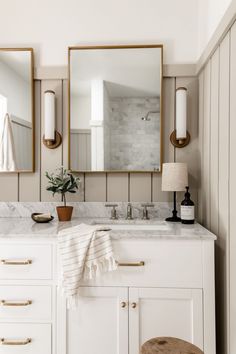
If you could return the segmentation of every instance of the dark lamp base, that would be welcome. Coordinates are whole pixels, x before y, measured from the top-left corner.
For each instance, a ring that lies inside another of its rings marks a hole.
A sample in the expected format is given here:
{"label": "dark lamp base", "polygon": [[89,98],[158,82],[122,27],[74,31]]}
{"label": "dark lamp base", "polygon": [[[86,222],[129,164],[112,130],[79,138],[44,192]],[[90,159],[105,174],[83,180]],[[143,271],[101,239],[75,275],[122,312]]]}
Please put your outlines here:
{"label": "dark lamp base", "polygon": [[181,222],[181,218],[177,216],[176,201],[176,192],[174,192],[174,199],[173,197],[174,204],[174,208],[172,212],[172,217],[169,217],[165,219],[166,221],[171,222]]}
{"label": "dark lamp base", "polygon": [[173,217],[169,217],[165,219],[166,221],[171,222],[180,222],[181,220],[181,218],[176,216],[171,216]]}

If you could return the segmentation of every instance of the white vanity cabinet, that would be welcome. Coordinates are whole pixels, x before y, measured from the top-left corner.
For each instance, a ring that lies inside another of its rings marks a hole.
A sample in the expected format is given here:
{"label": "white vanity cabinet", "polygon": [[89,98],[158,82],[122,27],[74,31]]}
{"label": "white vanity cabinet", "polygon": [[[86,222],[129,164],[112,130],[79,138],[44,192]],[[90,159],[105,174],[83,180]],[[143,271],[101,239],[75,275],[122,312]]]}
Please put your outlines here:
{"label": "white vanity cabinet", "polygon": [[191,227],[183,229],[179,234],[162,236],[134,235],[112,235],[115,256],[120,265],[116,271],[106,273],[93,280],[82,283],[76,308],[68,309],[63,295],[59,288],[60,260],[57,254],[57,228],[54,234],[30,234],[23,236],[0,237],[0,354],[139,354],[140,346],[149,338],[161,336],[173,336],[192,342],[204,350],[204,354],[215,354],[214,246],[215,237],[200,226],[195,226],[194,236]]}
{"label": "white vanity cabinet", "polygon": [[193,343],[204,350],[204,354],[215,354],[214,279],[214,240],[188,240],[164,239],[150,240],[138,239],[136,240],[118,240],[113,242],[116,255],[120,265],[117,271],[105,274],[93,281],[85,282],[80,290],[80,296],[77,309],[66,309],[65,301],[61,301],[59,319],[63,319],[66,324],[59,332],[60,341],[58,354],[139,354],[140,346],[148,339],[160,336],[171,336],[183,339]]}
{"label": "white vanity cabinet", "polygon": [[55,242],[38,241],[37,239],[27,240],[18,240],[6,241],[0,240],[0,354],[56,354],[55,348],[56,310],[56,278],[53,272],[55,264]]}
{"label": "white vanity cabinet", "polygon": [[129,295],[129,353],[134,354],[139,353],[140,347],[146,340],[159,336],[169,336],[183,339],[194,343],[203,349],[203,329],[202,306],[202,290],[198,289],[179,289],[157,288],[129,288]]}
{"label": "white vanity cabinet", "polygon": [[128,300],[128,288],[118,287],[82,287],[80,297],[78,304],[78,308],[67,310],[67,333],[66,354],[76,354],[80,353],[87,354],[93,353],[110,354],[128,354],[129,327],[128,324],[129,317]]}
{"label": "white vanity cabinet", "polygon": [[149,339],[158,336],[167,335],[192,341],[203,348],[203,329],[202,306],[202,290],[149,288],[98,287],[82,287],[81,294],[77,309],[71,309],[67,311],[67,354],[90,354],[94,353],[109,354],[134,354],[139,353],[140,345]]}

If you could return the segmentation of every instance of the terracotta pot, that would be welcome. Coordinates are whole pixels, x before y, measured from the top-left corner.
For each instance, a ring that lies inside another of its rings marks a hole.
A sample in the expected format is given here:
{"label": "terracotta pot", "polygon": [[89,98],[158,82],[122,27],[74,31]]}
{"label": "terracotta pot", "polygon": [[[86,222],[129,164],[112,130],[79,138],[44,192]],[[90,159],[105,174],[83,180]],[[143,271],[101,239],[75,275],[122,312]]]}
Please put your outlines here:
{"label": "terracotta pot", "polygon": [[59,221],[70,221],[72,216],[73,208],[74,207],[68,206],[58,206],[57,208],[57,212]]}

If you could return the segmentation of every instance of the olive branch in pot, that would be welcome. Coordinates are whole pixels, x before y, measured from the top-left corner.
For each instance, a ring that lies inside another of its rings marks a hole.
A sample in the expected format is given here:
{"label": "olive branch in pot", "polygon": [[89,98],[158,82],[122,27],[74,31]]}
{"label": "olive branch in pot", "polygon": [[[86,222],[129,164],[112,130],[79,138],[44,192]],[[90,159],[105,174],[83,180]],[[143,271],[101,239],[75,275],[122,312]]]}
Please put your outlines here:
{"label": "olive branch in pot", "polygon": [[78,177],[74,177],[72,173],[68,170],[62,167],[56,170],[59,172],[55,172],[50,174],[46,171],[46,176],[49,181],[49,185],[46,188],[46,190],[52,192],[53,196],[57,193],[57,194],[61,194],[63,203],[64,203],[64,207],[66,207],[66,193],[76,193],[76,192],[79,188],[80,179]]}

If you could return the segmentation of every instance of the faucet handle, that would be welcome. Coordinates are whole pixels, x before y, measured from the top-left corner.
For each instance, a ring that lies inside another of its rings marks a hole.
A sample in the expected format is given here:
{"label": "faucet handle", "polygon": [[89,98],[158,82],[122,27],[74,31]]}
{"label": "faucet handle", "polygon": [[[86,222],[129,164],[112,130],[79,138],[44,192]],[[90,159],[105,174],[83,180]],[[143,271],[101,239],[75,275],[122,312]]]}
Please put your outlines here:
{"label": "faucet handle", "polygon": [[109,207],[113,208],[111,210],[111,215],[110,219],[112,220],[116,220],[118,219],[117,214],[116,207],[118,207],[118,204],[105,204],[105,207]]}
{"label": "faucet handle", "polygon": [[145,208],[151,207],[153,207],[156,206],[152,203],[144,203],[140,205]]}
{"label": "faucet handle", "polygon": [[141,204],[141,205],[143,208],[143,218],[141,219],[145,220],[149,220],[150,219],[148,213],[148,208],[150,207],[154,207],[154,204],[150,203],[144,203],[146,204]]}

